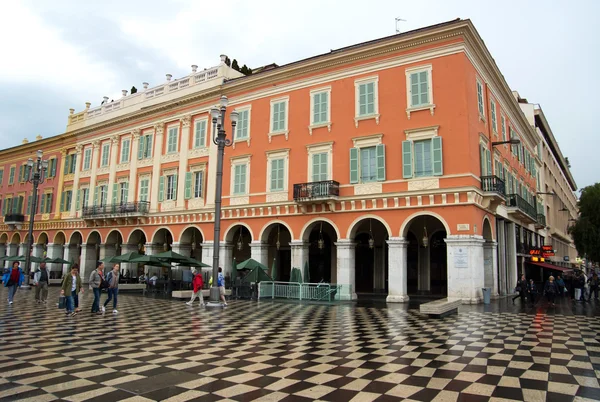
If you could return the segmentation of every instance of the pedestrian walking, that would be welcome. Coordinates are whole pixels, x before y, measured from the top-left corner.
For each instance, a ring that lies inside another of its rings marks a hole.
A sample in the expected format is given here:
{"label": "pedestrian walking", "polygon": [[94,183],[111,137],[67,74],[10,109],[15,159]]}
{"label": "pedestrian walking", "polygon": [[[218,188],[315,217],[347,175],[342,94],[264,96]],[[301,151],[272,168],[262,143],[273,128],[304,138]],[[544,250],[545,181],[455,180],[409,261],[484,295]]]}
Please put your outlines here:
{"label": "pedestrian walking", "polygon": [[92,290],[94,294],[94,300],[91,309],[91,314],[103,314],[100,310],[100,295],[101,289],[106,287],[106,282],[104,278],[104,266],[103,262],[99,261],[96,264],[96,268],[91,274],[89,278],[89,285]]}
{"label": "pedestrian walking", "polygon": [[193,267],[191,271],[194,276],[192,282],[193,288],[193,292],[190,301],[186,302],[187,305],[191,306],[198,295],[200,303],[200,307],[205,306],[202,292],[203,286],[203,280],[201,272],[197,273],[196,269]]}
{"label": "pedestrian walking", "polygon": [[558,275],[555,282],[558,287],[559,291],[559,297],[564,297],[568,294],[567,293],[566,285],[563,279],[560,275]]}
{"label": "pedestrian walking", "polygon": [[78,313],[75,311],[74,298],[80,291],[82,287],[81,284],[81,279],[78,273],[78,268],[72,267],[70,275],[66,275],[63,279],[61,287],[61,295],[64,295],[66,299],[66,316],[74,316]]}
{"label": "pedestrian walking", "polygon": [[2,279],[4,286],[8,288],[8,304],[11,305],[13,304],[14,297],[18,289],[21,285],[24,280],[24,276],[23,272],[20,267],[20,264],[17,260],[12,263],[12,269],[4,274]]}
{"label": "pedestrian walking", "polygon": [[217,285],[219,290],[220,298],[222,301],[223,306],[227,306],[226,300],[225,297],[225,283],[224,276],[222,272],[222,268],[220,267],[218,268],[218,272]]}
{"label": "pedestrian walking", "polygon": [[579,272],[574,280],[575,294],[575,300],[585,302],[586,301],[584,296],[585,282],[586,282],[585,275],[581,272]]}
{"label": "pedestrian walking", "polygon": [[111,300],[113,300],[113,314],[117,314],[117,303],[118,289],[120,273],[119,268],[119,264],[115,264],[112,271],[109,272],[106,276],[106,281],[108,284],[107,292],[109,296],[102,307],[103,314],[106,310],[106,307]]}
{"label": "pedestrian walking", "polygon": [[590,293],[588,300],[589,301],[592,297],[592,292],[594,295],[594,299],[598,301],[598,292],[600,284],[599,278],[597,274],[595,272],[592,277],[588,282]]}
{"label": "pedestrian walking", "polygon": [[527,283],[525,275],[522,275],[520,281],[518,281],[515,290],[518,293],[512,299],[513,305],[515,300],[516,299],[520,297],[522,306],[525,306],[525,300],[527,292]]}
{"label": "pedestrian walking", "polygon": [[47,303],[48,290],[49,278],[47,267],[45,262],[40,262],[39,270],[35,272],[33,280],[33,284],[35,287],[35,299],[36,303]]}
{"label": "pedestrian walking", "polygon": [[550,276],[545,286],[544,291],[548,301],[550,302],[552,307],[556,306],[555,305],[555,298],[558,292],[558,288],[555,282],[554,281],[554,277]]}
{"label": "pedestrian walking", "polygon": [[528,293],[531,305],[535,305],[535,300],[536,302],[538,292],[537,287],[534,282],[533,279],[530,279],[530,283],[528,285]]}
{"label": "pedestrian walking", "polygon": [[[79,292],[73,296],[75,311],[77,313],[78,313],[82,310],[79,307],[79,293],[83,294],[84,293],[84,289],[82,286]],[[73,263],[72,269],[76,269],[76,274],[80,281],[81,281],[79,269],[79,265],[75,263],[74,265]]]}

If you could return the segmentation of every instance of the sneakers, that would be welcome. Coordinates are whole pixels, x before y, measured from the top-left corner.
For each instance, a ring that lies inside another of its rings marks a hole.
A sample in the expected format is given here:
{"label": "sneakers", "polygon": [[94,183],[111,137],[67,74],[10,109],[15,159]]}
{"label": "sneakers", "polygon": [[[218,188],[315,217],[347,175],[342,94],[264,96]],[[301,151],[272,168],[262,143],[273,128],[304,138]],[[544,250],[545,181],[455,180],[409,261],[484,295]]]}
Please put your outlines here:
{"label": "sneakers", "polygon": [[105,313],[106,309],[104,306],[101,306],[101,312],[104,313]]}
{"label": "sneakers", "polygon": [[190,306],[193,304],[191,303],[193,302],[189,301],[185,303],[186,305]]}
{"label": "sneakers", "polygon": [[11,305],[13,304],[13,301],[9,301],[8,304]]}
{"label": "sneakers", "polygon": [[118,310],[114,309],[113,312],[113,314],[117,314],[118,312]]}
{"label": "sneakers", "polygon": [[202,303],[201,302],[200,307],[205,307],[205,305],[206,304]]}
{"label": "sneakers", "polygon": [[224,307],[228,306],[228,305],[225,301],[223,304]]}

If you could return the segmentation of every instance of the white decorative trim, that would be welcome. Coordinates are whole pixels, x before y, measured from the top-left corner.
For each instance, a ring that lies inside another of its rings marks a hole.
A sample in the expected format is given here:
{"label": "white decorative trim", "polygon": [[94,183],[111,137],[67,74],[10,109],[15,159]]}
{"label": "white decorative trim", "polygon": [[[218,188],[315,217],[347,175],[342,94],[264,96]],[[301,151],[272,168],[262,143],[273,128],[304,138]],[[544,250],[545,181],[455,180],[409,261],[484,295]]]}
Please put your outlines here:
{"label": "white decorative trim", "polygon": [[[371,119],[375,119],[377,124],[379,124],[380,117],[378,103],[378,82],[379,78],[377,74],[374,76],[365,77],[358,79],[356,79],[354,83],[355,87],[355,115],[354,119],[356,128],[358,128],[359,121]],[[359,115],[360,110],[359,97],[359,89],[360,85],[365,84],[371,83],[372,81],[374,84],[374,113],[369,115]]]}
{"label": "white decorative trim", "polygon": [[[178,168],[175,167],[175,168],[164,169],[162,172],[163,177],[164,176],[173,175],[177,175],[178,173]],[[166,182],[165,185],[166,187]]]}
{"label": "white decorative trim", "polygon": [[129,181],[129,177],[124,176],[122,177],[117,178],[117,182],[118,184],[123,183],[128,183]]}
{"label": "white decorative trim", "polygon": [[[308,129],[309,127],[309,134],[312,135],[314,129],[320,128],[327,127],[329,132],[331,132],[331,107],[332,103],[331,92],[331,86],[310,90],[310,114],[309,119],[310,123]],[[328,95],[327,114],[327,118],[325,122],[314,123],[314,95],[321,93],[327,93]]]}
{"label": "white decorative trim", "polygon": [[73,181],[74,179],[74,174],[66,174],[68,175],[64,175],[63,180],[64,181]]}
{"label": "white decorative trim", "polygon": [[229,198],[230,202],[230,205],[247,205],[250,203],[249,200],[249,196],[233,196]]}
{"label": "white decorative trim", "polygon": [[439,178],[433,178],[431,179],[416,179],[408,181],[408,191],[415,191],[435,189],[439,189]]}
{"label": "white decorative trim", "polygon": [[380,182],[368,182],[370,183],[355,184],[354,187],[354,194],[356,195],[377,194],[381,194],[382,192],[382,183]]}
{"label": "white decorative trim", "polygon": [[307,182],[312,182],[313,172],[313,165],[312,161],[313,155],[323,153],[328,153],[328,169],[327,180],[332,180],[333,153],[333,146],[334,142],[330,140],[330,142],[314,144],[306,145],[308,155],[307,172]]}
{"label": "white decorative trim", "polygon": [[266,202],[281,202],[288,201],[288,193],[287,191],[283,191],[281,192],[276,192],[268,193],[266,196]]}
{"label": "white decorative trim", "polygon": [[146,158],[137,161],[137,167],[139,168],[143,167],[152,166],[153,164],[153,159],[151,158]]}
{"label": "white decorative trim", "polygon": [[205,206],[205,202],[204,198],[192,198],[188,200],[187,208],[188,210],[193,209],[200,209],[204,207]]}
{"label": "white decorative trim", "polygon": [[110,172],[110,166],[105,166],[97,169],[96,174],[97,175],[106,174]]}
{"label": "white decorative trim", "polygon": [[410,141],[416,141],[420,140],[431,139],[438,136],[438,132],[439,126],[432,126],[430,127],[426,127],[414,129],[406,130],[405,129],[406,139]]}
{"label": "white decorative trim", "polygon": [[180,158],[180,153],[178,152],[174,153],[170,153],[161,155],[160,161],[161,163],[165,163],[169,162],[178,161]]}
{"label": "white decorative trim", "polygon": [[374,135],[364,136],[352,138],[354,148],[362,148],[380,145],[382,141],[383,134],[378,134]]}
{"label": "white decorative trim", "polygon": [[290,131],[286,130],[282,132],[277,132],[275,133],[271,132],[268,134],[269,142],[270,144],[272,141],[272,137],[276,136],[283,135],[285,136],[285,140],[287,141],[289,137],[289,132]]}
{"label": "white decorative trim", "polygon": [[[407,117],[410,121],[410,113],[423,110],[430,110],[430,113],[433,117],[434,113],[434,110],[436,106],[433,102],[432,68],[432,64],[427,64],[429,65],[419,66],[405,69],[406,83],[407,107],[406,111]],[[412,100],[411,95],[411,87],[410,78],[411,74],[422,72],[423,71],[428,71],[428,95],[429,103],[424,105],[412,106],[411,104]]]}
{"label": "white decorative trim", "polygon": [[207,147],[202,147],[204,148],[200,148],[190,149],[188,152],[188,159],[193,158],[200,157],[204,157],[209,155],[209,148]]}
{"label": "white decorative trim", "polygon": [[118,164],[116,168],[117,171],[122,171],[129,170],[131,165],[129,162],[127,163]]}
{"label": "white decorative trim", "polygon": [[176,200],[167,200],[162,202],[161,203],[161,210],[162,212],[174,210],[176,207]]}

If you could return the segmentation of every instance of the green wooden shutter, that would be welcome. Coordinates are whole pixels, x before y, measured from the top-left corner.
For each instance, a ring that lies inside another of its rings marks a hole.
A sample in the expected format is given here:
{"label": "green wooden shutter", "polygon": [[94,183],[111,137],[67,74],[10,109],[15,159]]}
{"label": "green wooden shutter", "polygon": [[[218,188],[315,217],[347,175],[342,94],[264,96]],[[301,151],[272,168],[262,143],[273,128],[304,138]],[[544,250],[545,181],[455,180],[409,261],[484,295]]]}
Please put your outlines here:
{"label": "green wooden shutter", "polygon": [[480,164],[481,176],[486,176],[486,171],[485,152],[485,148],[483,144],[481,142],[480,145]]}
{"label": "green wooden shutter", "polygon": [[162,175],[159,179],[158,202],[163,202],[164,200],[165,180],[165,177],[163,176]]}
{"label": "green wooden shutter", "polygon": [[350,183],[353,184],[358,183],[358,156],[359,152],[358,148],[350,148]]}
{"label": "green wooden shutter", "polygon": [[60,212],[64,212],[65,204],[66,192],[62,192],[61,194],[60,211]]}
{"label": "green wooden shutter", "polygon": [[64,160],[63,174],[65,175],[68,174],[69,163],[69,159],[70,157],[71,156],[67,155]]}
{"label": "green wooden shutter", "polygon": [[45,213],[45,198],[46,198],[44,194],[42,194],[41,197],[41,201],[40,205],[41,203],[40,211],[41,213]]}
{"label": "green wooden shutter", "polygon": [[21,165],[19,168],[19,177],[18,181],[21,182],[23,181],[24,173],[24,165]]}
{"label": "green wooden shutter", "polygon": [[320,162],[320,154],[313,154],[312,157],[312,182],[316,182],[321,181]]}
{"label": "green wooden shutter", "polygon": [[403,178],[413,178],[413,171],[412,166],[413,168],[412,147],[412,141],[403,141],[402,144],[403,168]]}
{"label": "green wooden shutter", "polygon": [[144,142],[145,136],[143,136],[143,135],[139,137],[138,150],[138,160],[141,160],[143,157]]}
{"label": "green wooden shutter", "polygon": [[[432,144],[433,158],[433,174],[437,176],[443,175],[443,162],[442,141],[442,137],[437,136],[433,138]],[[490,172],[491,170],[491,164],[490,166]]]}
{"label": "green wooden shutter", "polygon": [[114,183],[113,185],[112,194],[112,201],[113,205],[117,205],[118,203],[118,197],[119,187],[118,183]]}
{"label": "green wooden shutter", "polygon": [[30,215],[31,211],[32,203],[32,196],[28,196],[27,206],[26,213],[28,215]]}
{"label": "green wooden shutter", "polygon": [[188,199],[192,198],[192,172],[186,172],[185,175],[185,194],[183,198]]}
{"label": "green wooden shutter", "polygon": [[492,175],[492,168],[491,153],[489,149],[486,149],[486,157],[487,171],[487,175]]}
{"label": "green wooden shutter", "polygon": [[175,174],[173,176],[173,196],[172,200],[176,200],[177,198],[177,180],[178,176],[179,175]]}
{"label": "green wooden shutter", "polygon": [[95,188],[94,186],[93,202],[93,206],[96,206],[98,203],[98,186],[96,186]]}
{"label": "green wooden shutter", "polygon": [[77,212],[80,208],[80,196],[81,190],[77,190],[76,193],[76,210]]}
{"label": "green wooden shutter", "polygon": [[386,179],[385,162],[385,144],[380,144],[376,146],[376,157],[377,177],[377,181],[385,181]]}

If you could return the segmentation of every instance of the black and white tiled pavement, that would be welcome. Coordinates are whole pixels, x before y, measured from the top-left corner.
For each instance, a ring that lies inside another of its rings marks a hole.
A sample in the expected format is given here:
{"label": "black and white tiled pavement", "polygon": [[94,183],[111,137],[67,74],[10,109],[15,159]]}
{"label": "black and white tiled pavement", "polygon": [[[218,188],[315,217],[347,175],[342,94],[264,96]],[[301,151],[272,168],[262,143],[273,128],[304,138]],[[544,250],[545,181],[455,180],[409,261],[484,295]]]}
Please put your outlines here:
{"label": "black and white tiled pavement", "polygon": [[[51,287],[49,303],[44,306],[34,304],[32,292],[19,290],[12,306],[0,303],[0,400],[62,401],[253,401],[395,401],[403,399],[417,401],[452,401],[507,400],[548,401],[600,400],[600,317],[579,315],[549,315],[540,313],[486,312],[471,310],[440,320],[428,319],[414,310],[346,305],[306,305],[277,303],[233,302],[224,310],[205,310],[176,301],[119,294],[119,315],[90,316],[91,295],[86,293],[82,299],[83,313],[69,319],[55,307],[59,290]],[[6,288],[0,288],[0,300],[6,300]]]}

